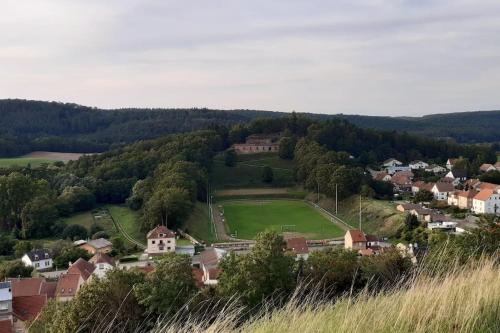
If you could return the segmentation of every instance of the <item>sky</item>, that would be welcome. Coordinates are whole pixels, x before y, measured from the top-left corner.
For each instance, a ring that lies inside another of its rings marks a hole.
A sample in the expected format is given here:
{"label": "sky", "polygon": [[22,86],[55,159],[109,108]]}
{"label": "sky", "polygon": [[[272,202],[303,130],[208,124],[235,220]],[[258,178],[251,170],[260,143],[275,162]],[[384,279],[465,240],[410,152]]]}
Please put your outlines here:
{"label": "sky", "polygon": [[386,0],[325,0],[179,1],[157,0],[3,0],[0,4],[0,98],[16,98],[68,102],[105,108],[130,107],[197,107],[373,115],[414,116],[436,113],[500,109],[500,0]]}

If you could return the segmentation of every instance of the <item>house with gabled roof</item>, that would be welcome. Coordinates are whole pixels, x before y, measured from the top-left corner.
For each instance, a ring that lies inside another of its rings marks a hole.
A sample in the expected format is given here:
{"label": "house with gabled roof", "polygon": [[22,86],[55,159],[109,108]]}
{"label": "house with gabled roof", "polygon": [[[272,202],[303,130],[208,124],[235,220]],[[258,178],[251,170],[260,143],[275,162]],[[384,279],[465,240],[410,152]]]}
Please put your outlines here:
{"label": "house with gabled roof", "polygon": [[472,211],[477,214],[496,214],[496,215],[500,214],[500,191],[498,190],[484,189],[486,190],[482,190],[474,196],[472,204]]}
{"label": "house with gabled roof", "polygon": [[446,163],[446,168],[449,170],[451,170],[455,164],[459,159],[460,158],[448,158],[448,159]]}
{"label": "house with gabled roof", "polygon": [[159,225],[147,233],[147,247],[146,251],[148,255],[152,256],[175,252],[176,246],[176,234],[165,226]]}
{"label": "house with gabled roof", "polygon": [[94,268],[93,274],[94,274],[100,278],[103,278],[106,274],[107,272],[111,270],[116,266],[113,258],[111,258],[108,254],[104,253],[96,253],[93,257],[89,259],[89,263],[93,265],[94,265],[95,269]]}
{"label": "house with gabled roof", "polygon": [[359,250],[366,249],[367,247],[367,242],[366,235],[360,230],[356,229],[352,229],[347,231],[344,237],[344,245],[346,249]]}
{"label": "house with gabled roof", "polygon": [[226,251],[218,248],[210,247],[200,253],[200,267],[203,273],[203,277],[202,280],[205,285],[214,285],[218,283],[218,278],[220,273],[219,262],[227,253]]}
{"label": "house with gabled roof", "polygon": [[434,184],[434,185],[430,191],[434,194],[434,198],[437,200],[443,201],[447,200],[448,196],[449,193],[454,191],[454,187],[453,183],[443,181],[439,181]]}
{"label": "house with gabled roof", "polygon": [[485,173],[490,171],[494,171],[498,169],[493,165],[488,163],[484,163],[479,167],[479,171]]}
{"label": "house with gabled roof", "polygon": [[74,298],[81,287],[85,282],[80,274],[76,274],[66,273],[67,274],[62,274],[59,278],[57,286],[55,295],[57,300],[63,302],[72,300]]}
{"label": "house with gabled roof", "polygon": [[409,165],[410,169],[414,170],[418,170],[427,168],[429,165],[428,163],[418,160],[416,160],[409,163]]}
{"label": "house with gabled roof", "polygon": [[447,169],[441,166],[434,164],[432,164],[425,168],[425,171],[434,173],[435,174],[445,173],[447,170]]}
{"label": "house with gabled roof", "polygon": [[389,158],[383,162],[383,166],[386,167],[390,167],[401,166],[403,163],[400,161],[394,158]]}
{"label": "house with gabled roof", "polygon": [[34,249],[24,254],[21,260],[25,266],[32,267],[38,271],[42,271],[52,269],[53,263],[52,257],[50,251],[45,249]]}
{"label": "house with gabled roof", "polygon": [[108,240],[104,238],[97,238],[99,239],[91,240],[87,241],[83,243],[80,243],[79,247],[84,249],[92,255],[99,252],[102,253],[108,253],[112,251],[112,243]]}
{"label": "house with gabled roof", "polygon": [[287,238],[285,239],[286,247],[286,251],[292,254],[296,257],[297,260],[302,259],[307,260],[307,259],[309,255],[309,250],[306,239],[305,237],[290,237],[292,238]]}
{"label": "house with gabled roof", "polygon": [[373,175],[373,179],[379,181],[390,181],[392,177],[386,172],[384,171],[378,171],[380,172],[375,172]]}
{"label": "house with gabled roof", "polygon": [[412,193],[415,194],[422,190],[426,190],[430,192],[435,183],[430,182],[418,181],[417,181],[412,183]]}
{"label": "house with gabled roof", "polygon": [[461,182],[465,182],[467,179],[467,171],[465,170],[450,170],[444,177],[451,178],[454,180],[453,182],[455,186],[459,184]]}

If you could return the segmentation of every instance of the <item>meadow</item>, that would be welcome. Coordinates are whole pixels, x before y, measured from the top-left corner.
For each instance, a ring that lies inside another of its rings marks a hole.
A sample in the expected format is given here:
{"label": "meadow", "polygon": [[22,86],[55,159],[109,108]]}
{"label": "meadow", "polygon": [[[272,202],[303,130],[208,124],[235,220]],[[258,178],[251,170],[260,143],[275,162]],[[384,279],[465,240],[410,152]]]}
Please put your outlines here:
{"label": "meadow", "polygon": [[58,161],[66,162],[70,160],[76,160],[84,154],[74,153],[67,153],[51,152],[37,151],[22,156],[9,158],[0,158],[0,168],[17,167],[25,167],[29,165],[32,167],[36,167],[42,164],[47,163],[52,163]]}
{"label": "meadow", "polygon": [[324,239],[344,236],[344,231],[334,224],[308,204],[302,201],[280,200],[245,200],[243,201],[233,201],[223,202],[216,204],[222,206],[229,234],[236,234],[236,238],[247,239],[254,239],[258,233],[267,230],[271,230],[298,233],[309,239]]}

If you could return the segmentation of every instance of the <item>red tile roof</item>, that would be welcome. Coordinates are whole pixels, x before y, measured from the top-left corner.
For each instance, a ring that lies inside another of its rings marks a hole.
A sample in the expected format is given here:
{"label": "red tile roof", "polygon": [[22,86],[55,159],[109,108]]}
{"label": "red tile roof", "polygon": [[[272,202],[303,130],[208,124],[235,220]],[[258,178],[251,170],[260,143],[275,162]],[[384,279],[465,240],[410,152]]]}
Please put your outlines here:
{"label": "red tile roof", "polygon": [[365,242],[367,241],[365,235],[362,231],[355,229],[351,229],[353,230],[348,230],[347,233],[349,233],[351,237],[353,242]]}
{"label": "red tile roof", "polygon": [[67,273],[70,274],[80,274],[85,282],[91,275],[95,269],[95,266],[84,259],[80,258],[68,268]]}
{"label": "red tile roof", "polygon": [[194,267],[192,269],[193,276],[196,282],[196,284],[199,288],[203,286],[203,272],[200,268]]}
{"label": "red tile roof", "polygon": [[486,190],[482,190],[477,194],[476,195],[473,199],[476,200],[485,201],[489,199],[491,195],[495,193],[494,190],[488,189],[484,189]]}
{"label": "red tile roof", "polygon": [[13,331],[13,323],[10,321],[12,320],[0,320],[0,333],[12,333]]}
{"label": "red tile roof", "polygon": [[23,321],[31,320],[37,317],[37,316],[45,305],[47,301],[47,295],[35,295],[29,296],[17,297],[13,298],[13,312],[16,317]]}
{"label": "red tile roof", "polygon": [[286,239],[286,244],[287,250],[291,250],[293,253],[298,254],[305,254],[309,253],[309,251],[305,237],[296,237],[292,238]]}
{"label": "red tile roof", "polygon": [[11,278],[7,279],[11,282],[12,292],[12,297],[22,297],[27,296],[40,295],[42,284],[45,280],[42,278]]}
{"label": "red tile roof", "polygon": [[47,295],[47,298],[54,298],[55,296],[56,289],[57,285],[57,282],[50,282],[44,281],[41,286],[40,294],[43,295]]}
{"label": "red tile roof", "polygon": [[456,196],[468,198],[473,198],[477,193],[477,192],[473,190],[470,190],[466,191],[459,191]]}
{"label": "red tile roof", "polygon": [[206,266],[213,265],[217,265],[219,261],[219,259],[216,250],[213,248],[208,248],[206,249],[200,253],[200,263]]}
{"label": "red tile roof", "polygon": [[57,284],[56,291],[56,296],[58,297],[62,297],[75,296],[75,295],[78,290],[79,285],[81,276],[80,274],[63,274],[65,275],[61,275]]}
{"label": "red tile roof", "polygon": [[[166,226],[158,226],[148,232],[147,237],[148,239],[163,238],[175,238],[175,233],[167,228]],[[163,234],[162,238],[161,236],[160,238],[160,234]]]}

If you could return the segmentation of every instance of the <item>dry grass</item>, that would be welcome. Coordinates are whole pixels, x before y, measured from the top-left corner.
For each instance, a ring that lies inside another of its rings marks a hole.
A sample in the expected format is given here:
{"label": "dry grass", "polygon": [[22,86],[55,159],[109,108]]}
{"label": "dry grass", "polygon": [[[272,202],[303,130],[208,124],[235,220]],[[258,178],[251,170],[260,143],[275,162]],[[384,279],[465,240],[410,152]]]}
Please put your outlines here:
{"label": "dry grass", "polygon": [[464,268],[458,268],[441,277],[427,277],[422,274],[415,278],[407,288],[397,287],[390,293],[375,295],[361,294],[356,298],[346,297],[333,304],[314,300],[304,301],[298,297],[281,310],[265,313],[260,318],[248,322],[241,327],[236,327],[235,323],[238,316],[238,310],[228,310],[222,313],[217,321],[209,326],[185,323],[164,325],[157,332],[257,332],[261,333],[282,332],[488,332],[500,332],[500,269],[489,260],[482,261]]}

